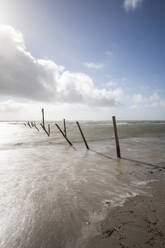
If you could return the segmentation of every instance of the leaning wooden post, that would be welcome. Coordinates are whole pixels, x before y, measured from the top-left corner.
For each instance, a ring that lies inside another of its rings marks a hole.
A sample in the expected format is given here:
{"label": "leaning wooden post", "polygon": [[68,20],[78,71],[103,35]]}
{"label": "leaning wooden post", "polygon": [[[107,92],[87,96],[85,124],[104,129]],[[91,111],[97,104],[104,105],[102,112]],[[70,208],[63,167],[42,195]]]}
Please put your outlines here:
{"label": "leaning wooden post", "polygon": [[44,126],[40,123],[41,126],[45,132],[48,136],[49,138],[49,133],[46,129],[45,126]]}
{"label": "leaning wooden post", "polygon": [[35,122],[34,121],[34,126],[38,132],[39,132],[39,131],[38,127],[37,127]]}
{"label": "leaning wooden post", "polygon": [[30,123],[33,128],[34,126],[34,124],[32,120],[31,123]]}
{"label": "leaning wooden post", "polygon": [[64,132],[65,136],[67,136],[66,131],[66,123],[64,118],[63,122],[64,126]]}
{"label": "leaning wooden post", "polygon": [[27,123],[30,128],[32,128],[29,121]]}
{"label": "leaning wooden post", "polygon": [[48,132],[50,136],[50,124],[48,124]]}
{"label": "leaning wooden post", "polygon": [[55,124],[56,126],[59,130],[63,136],[69,144],[70,145],[72,146],[72,144],[65,135],[61,129],[58,124]]}
{"label": "leaning wooden post", "polygon": [[79,122],[77,120],[76,123],[78,127],[84,142],[87,149],[89,149],[89,147],[86,140],[81,128]]}
{"label": "leaning wooden post", "polygon": [[44,113],[44,108],[42,108],[41,112],[42,110],[42,124],[45,128],[45,124]]}
{"label": "leaning wooden post", "polygon": [[117,157],[120,158],[121,158],[120,149],[120,147],[119,142],[117,129],[116,120],[115,116],[112,117],[114,130],[115,137],[116,147]]}

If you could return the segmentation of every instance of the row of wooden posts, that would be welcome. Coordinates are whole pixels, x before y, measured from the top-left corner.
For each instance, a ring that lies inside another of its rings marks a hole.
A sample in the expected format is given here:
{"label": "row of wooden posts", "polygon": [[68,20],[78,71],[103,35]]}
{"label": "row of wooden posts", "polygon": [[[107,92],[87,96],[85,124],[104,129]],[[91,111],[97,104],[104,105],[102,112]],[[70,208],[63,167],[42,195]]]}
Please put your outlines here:
{"label": "row of wooden posts", "polygon": [[[116,149],[117,157],[120,158],[121,158],[120,148],[118,134],[116,120],[115,116],[112,117],[112,118],[114,130],[115,140],[116,145]],[[63,125],[64,125],[64,129],[62,130],[58,124],[56,122],[55,124],[58,129],[61,133],[62,135],[68,143],[68,144],[72,146],[72,144],[70,140],[69,140],[67,136],[66,123],[65,119],[64,118]],[[48,124],[48,128],[46,128],[45,122],[44,109],[41,110],[42,114],[42,123],[40,123],[40,125],[45,132],[48,136],[49,138],[50,134],[50,124]],[[77,125],[83,140],[86,147],[89,151],[89,147],[87,142],[80,125],[78,121],[76,121],[76,123]],[[38,132],[39,130],[35,122],[29,121],[28,122],[24,124],[27,125],[31,128],[34,127]]]}

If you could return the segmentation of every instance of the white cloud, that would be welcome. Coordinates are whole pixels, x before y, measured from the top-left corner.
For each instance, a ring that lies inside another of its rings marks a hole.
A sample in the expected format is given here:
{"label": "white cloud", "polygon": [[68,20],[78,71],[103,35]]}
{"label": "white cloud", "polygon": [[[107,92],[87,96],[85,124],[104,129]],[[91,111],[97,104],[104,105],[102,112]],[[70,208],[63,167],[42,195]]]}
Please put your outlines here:
{"label": "white cloud", "polygon": [[138,103],[142,103],[146,102],[147,99],[142,95],[140,94],[136,94],[134,95],[133,96],[133,102]]}
{"label": "white cloud", "polygon": [[14,99],[9,99],[11,100],[5,100],[0,102],[0,120],[41,120],[41,108],[43,107],[45,110],[45,119],[48,120],[62,120],[64,117],[67,120],[102,120],[111,118],[112,115],[114,110],[119,110],[119,108],[103,108],[99,106],[91,106],[82,104],[66,103],[55,104],[51,103],[44,103],[28,101],[26,102],[21,102]]}
{"label": "white cloud", "polygon": [[0,113],[4,113],[9,112],[7,113],[13,112],[17,112],[21,110],[22,108],[22,104],[18,103],[13,100],[9,99],[10,100],[7,100],[3,102],[0,103]]}
{"label": "white cloud", "polygon": [[124,8],[128,11],[132,9],[134,10],[135,9],[144,1],[142,0],[124,0],[124,5],[123,3]]}
{"label": "white cloud", "polygon": [[85,61],[84,65],[89,68],[94,69],[101,69],[105,66],[104,65],[100,63],[86,62]]}
{"label": "white cloud", "polygon": [[8,26],[0,26],[0,94],[6,95],[19,96],[35,100],[39,100],[48,101],[53,99],[56,89],[54,82],[61,72],[62,68],[54,63],[46,60],[44,64],[42,60],[36,60],[26,49],[23,38],[21,33]]}
{"label": "white cloud", "polygon": [[110,76],[107,77],[111,78],[105,83],[103,84],[107,87],[112,87],[110,88],[114,87],[112,88],[119,86],[120,84],[120,87],[123,86],[127,85],[126,84],[127,79],[123,77],[124,78],[113,78]]}
{"label": "white cloud", "polygon": [[[55,103],[73,103],[90,105],[101,106],[115,106],[119,105],[121,97],[123,93],[121,87],[113,90],[100,89],[96,88],[91,77],[83,73],[75,73],[68,71],[62,66],[57,65],[54,61],[42,59],[37,59],[32,56],[29,51],[27,51],[23,37],[21,33],[10,26],[1,26],[0,27],[0,95],[16,97],[35,101]],[[101,64],[91,64],[92,67],[98,69],[104,66]]]}
{"label": "white cloud", "polygon": [[165,101],[160,96],[157,92],[154,92],[152,95],[147,97],[142,95],[143,94],[137,94],[133,95],[132,99],[133,105],[131,106],[134,106],[139,107],[137,106],[142,105],[144,107],[159,107],[157,106],[164,107],[165,105]]}

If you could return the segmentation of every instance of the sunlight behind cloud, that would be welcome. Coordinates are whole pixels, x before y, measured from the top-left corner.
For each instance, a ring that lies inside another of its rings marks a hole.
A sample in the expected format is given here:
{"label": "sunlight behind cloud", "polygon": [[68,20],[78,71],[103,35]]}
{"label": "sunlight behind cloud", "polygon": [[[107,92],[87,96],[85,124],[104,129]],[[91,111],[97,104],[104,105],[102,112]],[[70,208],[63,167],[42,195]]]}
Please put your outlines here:
{"label": "sunlight behind cloud", "polygon": [[26,48],[24,40],[21,32],[15,30],[13,27],[1,25],[0,28],[0,57],[4,59],[0,59],[0,76],[1,80],[0,87],[0,95],[12,96],[35,101],[58,103],[76,103],[96,106],[109,107],[120,105],[120,98],[122,95],[123,91],[120,87],[112,90],[100,89],[96,88],[92,78],[86,74],[77,72],[77,73],[66,70],[63,66],[57,65],[54,61],[45,59],[35,59]]}

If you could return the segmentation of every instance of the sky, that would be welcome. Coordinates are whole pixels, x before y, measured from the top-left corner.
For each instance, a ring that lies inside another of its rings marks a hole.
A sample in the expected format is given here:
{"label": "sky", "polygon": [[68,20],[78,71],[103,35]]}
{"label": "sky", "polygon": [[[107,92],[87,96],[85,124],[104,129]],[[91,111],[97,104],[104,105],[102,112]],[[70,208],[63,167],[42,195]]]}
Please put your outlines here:
{"label": "sky", "polygon": [[112,115],[116,115],[117,119],[126,120],[165,120],[165,72],[164,68],[165,56],[165,0],[51,0],[0,0],[0,120],[35,120],[41,118],[41,107],[45,108],[46,119],[51,120],[63,119],[76,120],[111,120]]}

